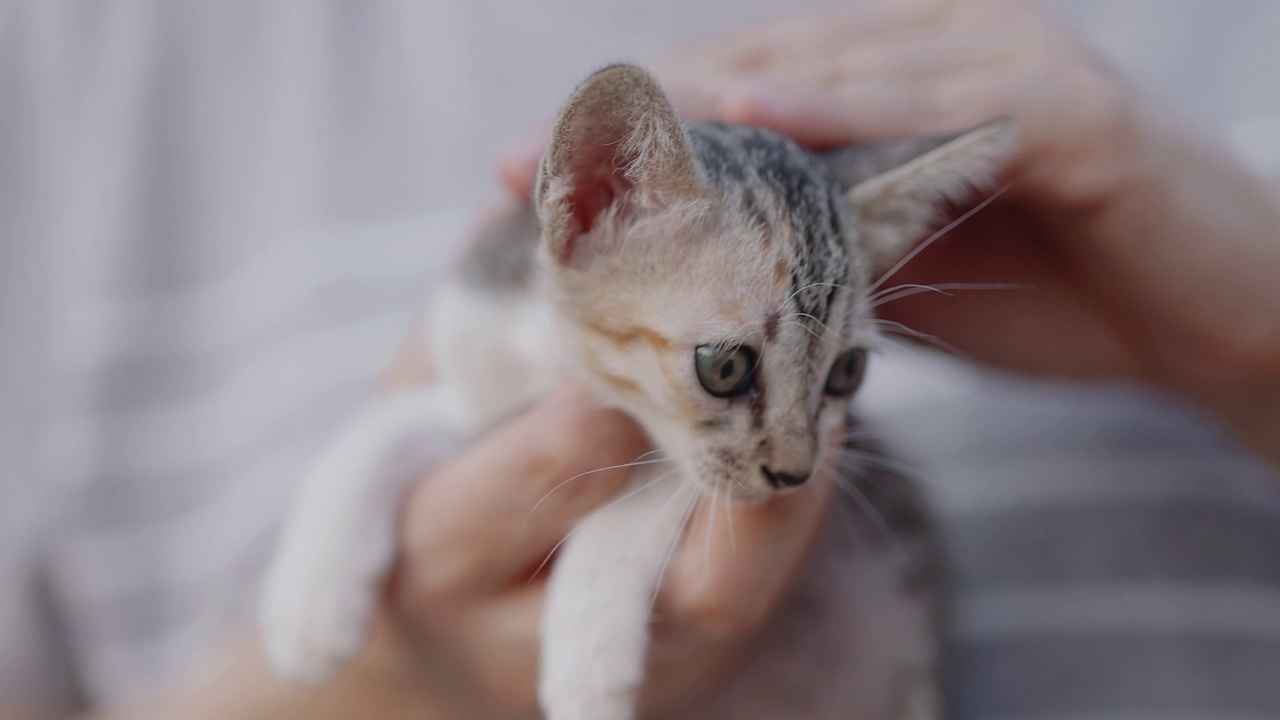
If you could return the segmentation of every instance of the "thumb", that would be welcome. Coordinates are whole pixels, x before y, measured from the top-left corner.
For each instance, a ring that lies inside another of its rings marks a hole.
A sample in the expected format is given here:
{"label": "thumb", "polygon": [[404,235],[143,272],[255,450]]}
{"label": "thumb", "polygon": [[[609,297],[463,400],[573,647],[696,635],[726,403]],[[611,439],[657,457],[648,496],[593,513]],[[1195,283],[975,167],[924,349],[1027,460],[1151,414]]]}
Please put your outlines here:
{"label": "thumb", "polygon": [[754,83],[739,86],[726,92],[720,99],[719,114],[726,121],[764,127],[788,136],[805,145],[819,147],[894,139],[928,134],[936,130],[918,95],[899,87],[878,83],[818,91],[784,88]]}

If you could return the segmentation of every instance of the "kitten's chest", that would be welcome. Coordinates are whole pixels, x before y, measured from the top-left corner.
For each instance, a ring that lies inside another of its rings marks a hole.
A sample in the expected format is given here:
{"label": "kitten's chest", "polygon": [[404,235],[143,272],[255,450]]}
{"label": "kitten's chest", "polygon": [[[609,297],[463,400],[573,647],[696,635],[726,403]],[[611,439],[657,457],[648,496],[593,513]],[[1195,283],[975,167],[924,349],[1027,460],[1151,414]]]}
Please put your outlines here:
{"label": "kitten's chest", "polygon": [[567,354],[550,301],[532,290],[518,294],[495,296],[461,284],[455,284],[442,289],[436,297],[428,323],[441,382],[450,389],[461,423],[472,431],[486,427],[543,396],[566,374]]}

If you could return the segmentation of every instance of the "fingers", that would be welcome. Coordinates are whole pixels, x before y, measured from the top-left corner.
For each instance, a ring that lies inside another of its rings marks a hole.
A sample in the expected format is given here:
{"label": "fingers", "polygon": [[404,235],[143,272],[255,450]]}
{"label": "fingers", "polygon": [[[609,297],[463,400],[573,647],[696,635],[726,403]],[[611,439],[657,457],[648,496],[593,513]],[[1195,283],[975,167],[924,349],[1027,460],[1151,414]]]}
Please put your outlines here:
{"label": "fingers", "polygon": [[475,603],[456,618],[450,630],[461,657],[473,671],[488,697],[504,708],[518,712],[536,709],[541,619],[545,602],[545,583],[538,582],[513,588],[509,591]]}
{"label": "fingers", "polygon": [[568,384],[524,414],[494,429],[422,481],[409,498],[402,523],[405,554],[400,580],[400,598],[411,605],[449,605],[489,594],[530,573],[568,532],[578,518],[614,495],[625,483],[631,470],[612,467],[635,461],[646,449],[646,440],[637,426],[622,414],[597,408],[584,388]]}
{"label": "fingers", "polygon": [[744,87],[727,93],[721,104],[722,113],[727,121],[764,127],[790,136],[803,144],[819,147],[922,135],[931,127],[925,107],[918,96],[907,90],[886,83],[873,82],[856,87],[842,89],[837,93],[827,90],[782,90],[760,85]]}
{"label": "fingers", "polygon": [[[982,74],[1018,64],[1016,49],[1027,45],[1016,38],[993,38],[986,30],[992,13],[1005,12],[1001,3],[962,4],[951,0],[905,0],[901,2],[863,2],[849,10],[738,32],[675,52],[651,66],[685,121],[718,119],[767,127],[812,145],[822,146],[956,131],[998,117],[1006,110],[988,107],[988,93],[947,91],[953,80]],[[500,156],[497,165],[502,184],[516,197],[529,197],[550,125],[546,123]]]}

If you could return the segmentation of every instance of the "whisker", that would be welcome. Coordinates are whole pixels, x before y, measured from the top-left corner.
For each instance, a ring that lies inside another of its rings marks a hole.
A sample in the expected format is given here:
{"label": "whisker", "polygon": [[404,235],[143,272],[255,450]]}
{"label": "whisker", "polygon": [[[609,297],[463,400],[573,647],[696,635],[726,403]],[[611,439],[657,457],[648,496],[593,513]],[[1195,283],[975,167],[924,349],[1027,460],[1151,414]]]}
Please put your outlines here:
{"label": "whisker", "polygon": [[679,546],[681,539],[694,512],[698,506],[701,493],[693,485],[689,485],[672,495],[682,492],[687,488],[690,492],[690,498],[680,520],[675,527],[671,538],[668,542],[663,561],[656,576],[650,601],[650,613],[652,613],[655,606],[667,571]]}
{"label": "whisker", "polygon": [[[854,426],[845,428],[837,432],[836,436],[845,442],[862,440],[867,441],[878,441],[880,436],[873,431],[860,424]],[[849,449],[856,449],[860,450],[865,449],[860,446],[855,448],[850,448],[846,445],[837,445],[834,449],[838,450]]]}
{"label": "whisker", "polygon": [[852,511],[843,504],[839,502],[831,503],[831,508],[833,513],[838,519],[851,540],[857,541],[858,536],[858,524],[855,518],[851,514]]}
{"label": "whisker", "polygon": [[[602,512],[668,479],[675,474],[677,470],[673,470],[663,475],[659,476],[628,491],[599,509],[591,512]],[[530,576],[528,582],[532,582],[533,578],[537,577],[562,545],[570,539],[581,527],[583,523],[579,522],[559,540],[547,554],[540,564]]]}
{"label": "whisker", "polygon": [[696,489],[691,485],[686,483],[681,485],[671,493],[670,497],[664,502],[656,514],[654,520],[649,529],[637,534],[635,543],[632,552],[632,562],[642,546],[649,540],[653,530],[660,525],[661,520],[672,507],[676,500],[686,494],[687,490],[694,490],[696,500]]}
{"label": "whisker", "polygon": [[890,288],[884,288],[864,298],[873,301],[889,294],[902,290],[912,289],[935,292],[940,294],[949,295],[947,291],[958,290],[1023,289],[1035,289],[1034,284],[1024,283],[1005,283],[987,282],[983,283],[969,282],[953,282],[949,283],[930,284],[907,283],[896,285]]}
{"label": "whisker", "polygon": [[908,285],[900,286],[900,290],[892,290],[882,293],[878,293],[875,299],[869,302],[868,309],[872,310],[900,299],[929,292],[940,294],[950,297],[954,294],[948,291],[961,290],[977,291],[990,290],[1035,290],[1035,285],[1014,283],[946,283],[931,286],[923,285]]}
{"label": "whisker", "polygon": [[[720,343],[713,345],[716,349],[734,351],[746,344],[746,342],[757,335],[763,335],[764,331],[759,329],[748,332],[746,330],[750,327],[751,323],[744,323],[734,335],[739,336],[736,340]],[[767,342],[767,335],[766,339],[762,341],[758,352],[756,355],[756,364],[753,368],[753,371],[757,370],[763,359]]]}
{"label": "whisker", "polygon": [[800,327],[810,334],[814,338],[822,342],[827,346],[840,350],[845,347],[841,344],[817,333],[803,324],[793,319],[782,321],[781,325],[796,325]]}
{"label": "whisker", "polygon": [[[824,478],[831,478],[833,482],[837,482],[836,471],[836,458],[828,451],[819,456],[818,464],[814,469],[814,475]],[[809,483],[802,492],[812,492],[822,496],[823,488],[821,483]],[[839,502],[829,502],[827,497],[823,497],[818,500],[823,503],[823,507],[831,507],[833,513],[842,510]],[[845,524],[847,530],[847,519],[841,516],[841,524]]]}
{"label": "whisker", "polygon": [[909,283],[896,285],[890,288],[882,289],[867,296],[865,300],[873,302],[878,299],[888,294],[907,289],[919,289],[923,291],[931,291],[943,294],[948,294],[941,288],[929,285]]}
{"label": "whisker", "polygon": [[735,476],[730,476],[734,484],[745,492],[751,493],[751,489],[743,483]]}
{"label": "whisker", "polygon": [[748,340],[757,335],[763,334],[764,331],[760,329],[749,331],[750,323],[744,323],[736,332],[731,335],[734,339],[716,343],[712,345],[715,349],[732,351],[742,347]]}
{"label": "whisker", "polygon": [[798,318],[806,318],[811,320],[828,333],[833,332],[831,328],[825,323],[810,313],[804,312],[794,312],[781,317],[780,320],[794,320]]}
{"label": "whisker", "polygon": [[638,457],[636,461],[617,465],[599,468],[578,474],[565,480],[558,484],[545,494],[533,507],[526,518],[526,522],[539,507],[554,493],[572,481],[591,474],[611,470],[657,464],[668,461],[664,458],[650,460],[639,459],[659,451],[654,450]]}
{"label": "whisker", "polygon": [[918,477],[926,474],[923,470],[897,458],[864,450],[860,450],[848,448],[835,449],[834,453],[844,459],[854,460],[872,467],[891,471],[903,475]]}
{"label": "whisker", "polygon": [[890,278],[937,240],[988,206],[1010,189],[1011,185],[1006,184],[952,222],[930,236],[900,260],[868,288],[868,292],[874,292],[878,289]]}
{"label": "whisker", "polygon": [[795,325],[800,327],[810,334],[813,337],[820,340],[825,339],[820,335],[802,323],[792,318],[785,318],[780,321],[780,325]]}
{"label": "whisker", "polygon": [[715,525],[716,519],[715,512],[718,502],[718,493],[713,490],[709,495],[710,508],[708,514],[708,526],[706,534],[706,541],[704,544],[704,573],[709,572],[711,565],[711,545],[715,530]]}
{"label": "whisker", "polygon": [[[839,520],[852,541],[856,541],[858,537],[857,522],[849,514],[849,509],[839,502],[831,502],[827,504]],[[824,475],[830,473],[833,483],[839,483],[838,470],[834,457],[829,455],[823,459],[822,471]],[[821,492],[819,485],[810,484],[811,491],[817,493]]]}
{"label": "whisker", "polygon": [[731,550],[732,556],[736,558],[736,539],[734,529],[734,523],[733,518],[734,514],[732,506],[731,508],[732,500],[726,493],[725,501],[723,505],[725,512],[730,540]]}
{"label": "whisker", "polygon": [[920,287],[922,288],[907,289],[880,298],[868,304],[868,309],[872,310],[892,302],[909,297],[930,292],[941,294],[950,297],[954,294],[929,287]]}
{"label": "whisker", "polygon": [[884,326],[886,332],[892,332],[925,342],[951,354],[969,359],[969,354],[933,335],[916,330],[898,322],[880,319],[874,319],[870,322],[877,327]]}
{"label": "whisker", "polygon": [[845,492],[861,509],[863,513],[877,528],[882,534],[886,540],[892,538],[892,532],[882,516],[866,496],[856,485],[841,474],[837,474],[835,483],[837,487]]}
{"label": "whisker", "polygon": [[815,282],[798,289],[789,294],[779,305],[784,306],[800,293],[812,288],[819,287],[848,288],[847,284],[827,282]]}

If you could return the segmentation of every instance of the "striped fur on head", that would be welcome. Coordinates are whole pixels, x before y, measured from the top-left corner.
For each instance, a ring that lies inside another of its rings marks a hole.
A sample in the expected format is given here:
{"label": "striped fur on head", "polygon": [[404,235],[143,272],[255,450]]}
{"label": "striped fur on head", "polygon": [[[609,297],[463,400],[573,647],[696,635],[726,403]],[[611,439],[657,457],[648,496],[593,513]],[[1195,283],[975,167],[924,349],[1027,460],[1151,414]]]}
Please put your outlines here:
{"label": "striped fur on head", "polygon": [[[823,394],[829,371],[846,350],[867,347],[873,334],[867,291],[876,273],[906,254],[928,226],[937,205],[991,178],[1011,133],[1007,122],[990,125],[954,139],[821,156],[767,130],[717,123],[682,125],[657,83],[640,68],[618,64],[598,72],[579,87],[561,114],[542,164],[534,200],[542,228],[541,262],[576,357],[603,397],[631,412],[691,477],[740,499],[761,499],[777,491],[767,472],[807,478],[826,450],[825,441],[841,425],[847,398]],[[714,397],[701,386],[694,366],[699,346],[741,347],[753,349],[758,361],[751,390],[730,398]]]}

